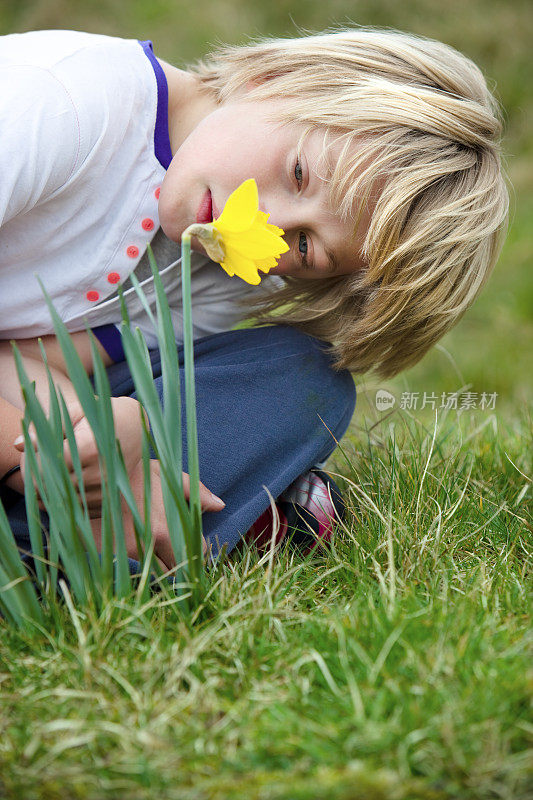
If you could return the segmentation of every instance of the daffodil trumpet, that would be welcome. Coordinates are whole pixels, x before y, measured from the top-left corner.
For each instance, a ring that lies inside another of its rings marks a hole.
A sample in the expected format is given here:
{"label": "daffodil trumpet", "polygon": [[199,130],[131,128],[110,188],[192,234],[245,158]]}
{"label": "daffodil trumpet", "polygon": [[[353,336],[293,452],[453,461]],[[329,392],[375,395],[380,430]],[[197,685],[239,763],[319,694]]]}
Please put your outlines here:
{"label": "daffodil trumpet", "polygon": [[189,226],[182,235],[182,244],[184,235],[190,238],[197,237],[205,249],[207,254],[211,260],[221,263],[225,257],[225,253],[221,238],[212,224],[200,224],[196,223]]}
{"label": "daffodil trumpet", "polygon": [[220,216],[210,223],[190,225],[182,235],[182,249],[185,240],[195,235],[204,247],[208,256],[220,264],[230,277],[236,275],[248,283],[256,285],[260,283],[259,270],[266,273],[275,266],[281,254],[288,251],[289,247],[282,237],[284,233],[282,229],[268,222],[269,215],[259,210],[257,185],[254,179],[247,179],[229,197]]}

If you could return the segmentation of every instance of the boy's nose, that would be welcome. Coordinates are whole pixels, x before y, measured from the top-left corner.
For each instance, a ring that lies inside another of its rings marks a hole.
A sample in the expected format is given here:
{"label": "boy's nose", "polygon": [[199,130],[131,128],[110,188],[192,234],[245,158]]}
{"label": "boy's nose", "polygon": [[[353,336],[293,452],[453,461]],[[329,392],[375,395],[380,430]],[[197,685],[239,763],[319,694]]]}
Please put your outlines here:
{"label": "boy's nose", "polygon": [[303,207],[296,208],[294,204],[285,204],[282,206],[278,204],[259,203],[259,209],[265,213],[269,214],[268,222],[281,228],[287,233],[309,226],[312,218],[309,213],[305,213]]}

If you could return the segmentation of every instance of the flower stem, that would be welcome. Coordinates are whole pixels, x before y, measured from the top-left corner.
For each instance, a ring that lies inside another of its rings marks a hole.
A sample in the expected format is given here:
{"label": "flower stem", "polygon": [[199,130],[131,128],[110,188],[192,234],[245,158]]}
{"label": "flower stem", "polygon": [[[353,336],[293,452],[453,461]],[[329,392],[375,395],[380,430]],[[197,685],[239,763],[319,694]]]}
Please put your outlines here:
{"label": "flower stem", "polygon": [[202,524],[199,485],[199,469],[195,387],[192,315],[190,250],[191,235],[187,230],[182,234],[181,241],[182,297],[183,319],[184,353],[186,406],[187,436],[188,468],[190,483],[190,493],[189,502],[193,535],[192,550],[192,563],[189,563],[189,577],[193,584],[193,594],[200,590],[200,584],[203,565],[202,538]]}

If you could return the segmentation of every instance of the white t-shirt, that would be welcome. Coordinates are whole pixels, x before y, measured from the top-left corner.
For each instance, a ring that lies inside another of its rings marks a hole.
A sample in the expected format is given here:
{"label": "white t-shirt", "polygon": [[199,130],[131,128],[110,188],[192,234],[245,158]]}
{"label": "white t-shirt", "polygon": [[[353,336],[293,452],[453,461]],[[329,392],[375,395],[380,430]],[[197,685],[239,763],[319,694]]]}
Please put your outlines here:
{"label": "white t-shirt", "polygon": [[[151,43],[75,31],[55,30],[0,36],[0,338],[24,338],[54,332],[38,280],[38,275],[70,331],[82,330],[86,320],[91,327],[121,321],[117,297],[105,302],[128,277],[138,263],[159,226],[158,209],[159,188],[172,158],[168,130],[168,87],[164,73],[153,53]],[[265,275],[259,287],[252,287],[237,277],[232,278],[205,256],[192,254],[193,317],[195,338],[230,329],[246,315],[235,304],[236,298],[282,285],[281,279]],[[173,314],[177,342],[181,340],[181,285],[178,260],[161,272]],[[127,291],[130,316],[145,334],[149,348],[156,345],[154,331],[133,289]],[[143,284],[151,301],[154,296],[151,278]]]}

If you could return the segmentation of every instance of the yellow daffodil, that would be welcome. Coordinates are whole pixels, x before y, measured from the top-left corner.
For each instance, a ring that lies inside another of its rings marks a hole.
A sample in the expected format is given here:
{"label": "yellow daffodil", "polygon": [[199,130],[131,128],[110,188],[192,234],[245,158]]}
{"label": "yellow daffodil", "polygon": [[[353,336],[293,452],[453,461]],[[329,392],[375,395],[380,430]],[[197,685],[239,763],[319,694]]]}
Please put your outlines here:
{"label": "yellow daffodil", "polygon": [[269,215],[259,210],[257,185],[254,179],[247,179],[229,197],[220,216],[211,223],[191,225],[186,232],[199,238],[210,258],[218,262],[230,276],[236,275],[250,284],[259,284],[261,279],[258,270],[266,273],[275,266],[280,255],[290,249],[282,237],[285,231],[268,222]]}

